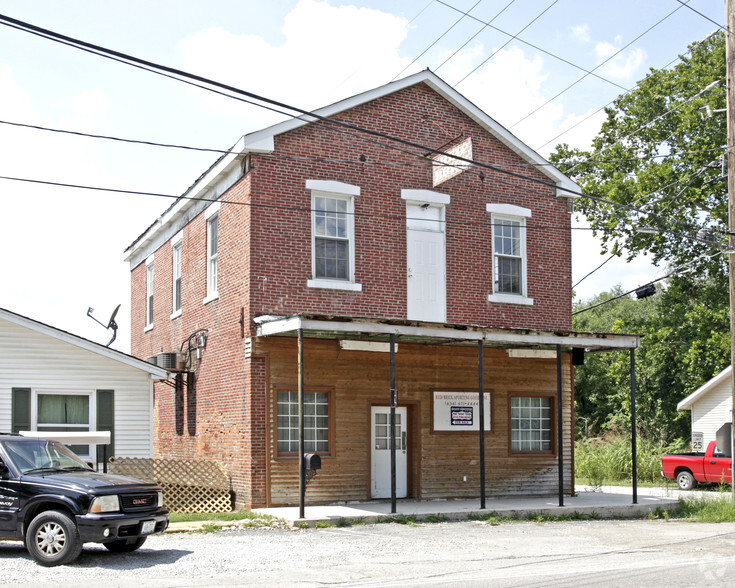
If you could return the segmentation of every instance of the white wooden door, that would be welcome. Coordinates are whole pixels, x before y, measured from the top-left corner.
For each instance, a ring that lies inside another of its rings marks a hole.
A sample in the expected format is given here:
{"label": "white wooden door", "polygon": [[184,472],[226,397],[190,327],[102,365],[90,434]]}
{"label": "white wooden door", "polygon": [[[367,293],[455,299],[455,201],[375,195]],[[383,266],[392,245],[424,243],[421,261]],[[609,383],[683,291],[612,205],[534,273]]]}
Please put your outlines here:
{"label": "white wooden door", "polygon": [[446,322],[446,263],[443,209],[438,207],[425,207],[407,204],[407,319],[433,322]]}
{"label": "white wooden door", "polygon": [[[371,494],[372,498],[391,498],[391,463],[390,440],[390,407],[372,407],[371,412],[371,432],[372,451]],[[396,498],[403,498],[407,496],[407,408],[397,406],[395,418],[396,464]]]}

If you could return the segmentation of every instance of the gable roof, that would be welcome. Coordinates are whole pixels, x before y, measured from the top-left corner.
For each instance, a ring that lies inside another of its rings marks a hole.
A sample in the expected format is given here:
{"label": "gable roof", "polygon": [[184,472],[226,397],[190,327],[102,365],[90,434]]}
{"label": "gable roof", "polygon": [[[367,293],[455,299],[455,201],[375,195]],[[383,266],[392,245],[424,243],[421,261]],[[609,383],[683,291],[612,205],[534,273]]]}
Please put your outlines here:
{"label": "gable roof", "polygon": [[691,410],[692,406],[703,397],[718,386],[724,382],[722,381],[729,380],[732,376],[732,365],[726,368],[677,404],[677,410]]}
{"label": "gable roof", "polygon": [[350,97],[313,111],[314,116],[301,115],[245,135],[231,148],[230,152],[220,157],[155,221],[125,250],[125,261],[129,261],[135,265],[141,261],[141,256],[135,253],[146,244],[155,241],[160,229],[175,222],[185,216],[189,218],[198,213],[220,197],[241,175],[241,160],[249,153],[272,153],[275,148],[275,137],[282,134],[312,123],[322,118],[327,118],[420,83],[424,83],[478,124],[526,162],[533,165],[553,183],[557,185],[557,196],[578,197],[582,190],[580,186],[565,175],[544,158],[431,71],[427,69],[407,77]]}
{"label": "gable roof", "polygon": [[56,328],[0,307],[0,318],[17,325],[24,327],[52,338],[75,346],[98,355],[121,363],[148,373],[154,378],[164,380],[168,378],[168,374],[166,370],[158,367],[146,361],[133,356],[104,346],[100,344]]}

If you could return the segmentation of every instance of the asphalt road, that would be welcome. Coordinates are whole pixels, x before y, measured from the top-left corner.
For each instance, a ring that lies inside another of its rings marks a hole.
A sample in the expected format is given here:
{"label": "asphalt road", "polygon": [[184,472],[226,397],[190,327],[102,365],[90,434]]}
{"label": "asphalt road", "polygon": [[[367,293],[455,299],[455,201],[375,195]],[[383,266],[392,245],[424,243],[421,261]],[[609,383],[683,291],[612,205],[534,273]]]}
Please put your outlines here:
{"label": "asphalt road", "polygon": [[0,586],[91,586],[98,587],[187,586],[328,586],[496,586],[637,586],[686,585],[735,586],[735,524],[712,524],[649,520],[643,521],[587,521],[556,523],[509,523],[496,526],[470,522],[439,523],[416,525],[382,524],[335,528],[298,530],[276,529],[245,529],[206,534],[170,534],[150,538],[142,549],[132,554],[113,554],[94,544],[88,544],[77,562],[66,567],[41,568],[28,555],[20,543],[0,542]]}

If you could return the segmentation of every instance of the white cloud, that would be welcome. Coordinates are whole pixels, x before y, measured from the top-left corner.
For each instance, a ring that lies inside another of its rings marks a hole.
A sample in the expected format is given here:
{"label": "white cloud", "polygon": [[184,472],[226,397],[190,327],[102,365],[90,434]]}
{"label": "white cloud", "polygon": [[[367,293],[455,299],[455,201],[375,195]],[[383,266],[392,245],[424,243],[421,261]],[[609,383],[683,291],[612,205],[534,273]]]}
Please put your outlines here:
{"label": "white cloud", "polygon": [[[632,79],[646,59],[647,55],[644,49],[640,48],[634,48],[622,52],[614,57],[601,68],[601,74],[614,79],[625,80]],[[595,47],[595,52],[599,60],[603,61],[611,57],[618,51],[619,39],[616,39],[616,44],[605,42],[598,42]]]}
{"label": "white cloud", "polygon": [[[351,6],[335,7],[324,1],[301,0],[286,17],[282,31],[286,41],[275,47],[260,37],[252,35],[235,35],[224,29],[206,29],[179,43],[184,59],[184,68],[305,109],[312,109],[385,83],[406,65],[406,60],[398,56],[398,47],[407,35],[407,20],[376,10]],[[261,119],[263,113],[255,111],[254,118]]]}
{"label": "white cloud", "polygon": [[590,29],[589,25],[585,24],[581,25],[572,26],[570,30],[571,34],[571,38],[576,41],[582,43],[587,43],[591,40],[590,33]]}

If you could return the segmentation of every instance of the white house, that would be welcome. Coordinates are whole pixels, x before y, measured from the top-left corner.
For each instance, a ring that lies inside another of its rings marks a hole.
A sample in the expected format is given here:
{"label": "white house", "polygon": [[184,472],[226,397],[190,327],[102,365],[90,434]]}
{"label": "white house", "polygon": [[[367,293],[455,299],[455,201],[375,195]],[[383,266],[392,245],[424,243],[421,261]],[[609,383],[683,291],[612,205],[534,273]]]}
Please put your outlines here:
{"label": "white house", "polygon": [[[0,308],[0,432],[37,431],[111,431],[112,447],[108,447],[108,455],[135,457],[153,457],[153,382],[167,379],[166,370],[134,357],[4,309]],[[92,458],[94,445],[73,446],[80,455]],[[101,446],[97,452],[98,462],[102,454]]]}
{"label": "white house", "polygon": [[[694,451],[703,451],[710,441],[715,441],[718,429],[724,424],[731,421],[732,403],[732,366],[729,366],[676,405],[678,410],[690,410],[692,422],[692,442]],[[701,447],[697,446],[701,443]]]}

